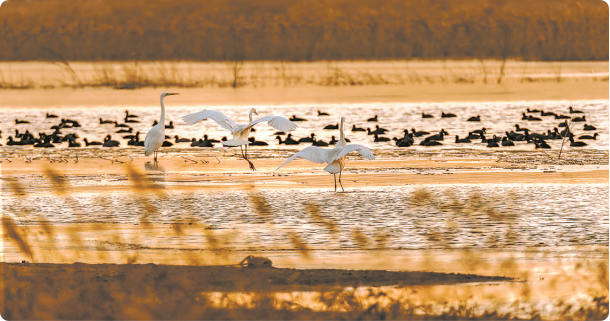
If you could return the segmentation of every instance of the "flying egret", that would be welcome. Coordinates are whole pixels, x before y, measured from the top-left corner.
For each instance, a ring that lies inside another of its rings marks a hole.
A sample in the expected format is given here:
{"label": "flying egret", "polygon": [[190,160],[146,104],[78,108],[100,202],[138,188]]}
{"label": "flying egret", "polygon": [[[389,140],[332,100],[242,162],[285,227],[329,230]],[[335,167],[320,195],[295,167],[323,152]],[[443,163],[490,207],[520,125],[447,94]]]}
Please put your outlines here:
{"label": "flying egret", "polygon": [[[222,112],[214,110],[206,110],[183,116],[182,119],[187,125],[192,125],[209,118],[215,121],[224,128],[230,131],[233,136],[232,140],[222,141],[223,145],[232,147],[239,146],[242,152],[242,156],[249,164],[251,170],[256,170],[252,162],[247,157],[247,147],[250,143],[248,140],[252,127],[261,122],[266,122],[275,129],[287,132],[296,129],[298,126],[290,120],[280,116],[267,116],[254,120],[252,118],[254,114],[258,115],[255,108],[251,108],[249,115],[249,122],[246,124],[237,124],[224,114]],[[243,147],[245,144],[245,153]]]}
{"label": "flying egret", "polygon": [[157,151],[162,145],[164,141],[165,137],[165,129],[164,125],[165,119],[165,108],[163,100],[165,96],[173,95],[177,95],[180,93],[171,93],[163,92],[160,96],[161,114],[159,124],[155,125],[147,134],[144,143],[145,151],[145,155],[148,156],[154,152],[154,162],[157,163]]}
{"label": "flying egret", "polygon": [[295,154],[280,166],[276,169],[278,170],[291,161],[299,157],[319,164],[328,163],[328,165],[323,169],[334,175],[335,185],[335,193],[337,188],[337,181],[336,174],[339,173],[339,183],[343,191],[344,191],[341,180],[341,173],[345,166],[345,159],[346,155],[354,151],[358,151],[361,155],[370,160],[374,160],[375,158],[371,150],[367,147],[357,144],[350,144],[348,145],[344,137],[343,125],[344,121],[344,117],[341,117],[340,126],[340,137],[334,149],[327,149],[315,146],[308,147]]}

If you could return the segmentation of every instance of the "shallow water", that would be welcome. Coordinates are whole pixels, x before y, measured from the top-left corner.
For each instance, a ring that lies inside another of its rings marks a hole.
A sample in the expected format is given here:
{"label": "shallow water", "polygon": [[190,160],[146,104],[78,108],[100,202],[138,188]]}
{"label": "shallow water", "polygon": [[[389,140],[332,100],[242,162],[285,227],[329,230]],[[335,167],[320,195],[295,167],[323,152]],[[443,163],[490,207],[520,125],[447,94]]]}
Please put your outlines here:
{"label": "shallow water", "polygon": [[[353,143],[359,143],[374,148],[391,148],[395,142],[374,142],[374,137],[363,132],[351,132],[352,126],[375,129],[375,125],[389,129],[388,137],[402,137],[404,129],[414,128],[436,133],[442,128],[449,132],[441,147],[412,146],[408,149],[421,150],[444,148],[463,148],[486,149],[486,145],[477,140],[469,144],[454,144],[456,134],[463,138],[471,131],[486,127],[488,137],[505,135],[506,131],[515,130],[515,123],[538,133],[545,133],[562,122],[551,117],[542,117],[543,121],[521,121],[521,115],[527,108],[567,115],[570,101],[546,101],[524,102],[455,103],[403,103],[256,105],[259,116],[278,115],[288,118],[293,115],[308,119],[304,122],[298,122],[299,128],[292,133],[295,138],[307,137],[314,132],[319,140],[329,141],[332,135],[339,137],[339,130],[322,130],[326,125],[337,124],[341,115],[346,118],[345,130],[346,136]],[[117,129],[111,124],[99,125],[99,118],[121,121],[125,115],[125,109],[129,109],[130,113],[140,115],[140,123],[132,123],[133,133],[140,131],[143,140],[153,121],[159,117],[160,110],[158,106],[100,106],[96,108],[60,108],[56,113],[62,118],[69,118],[79,121],[83,127],[62,130],[63,134],[75,132],[82,138],[86,137],[90,140],[100,141],[110,133],[115,140],[122,141],[120,146],[127,147],[127,141],[119,138],[128,134],[116,134]],[[190,138],[200,138],[205,134],[213,138],[219,139],[230,134],[211,119],[192,126],[185,125],[180,121],[181,116],[205,109],[215,109],[223,112],[237,123],[246,123],[250,106],[225,106],[203,105],[199,107],[187,106],[175,106],[170,97],[165,100],[167,108],[166,122],[174,121],[175,129],[166,129],[166,135],[183,137]],[[44,118],[49,109],[23,108],[0,109],[3,137],[1,151],[25,148],[18,146],[6,146],[7,136],[15,133],[16,128],[21,134],[27,129],[34,133],[43,132],[49,134],[53,132],[50,128],[60,120]],[[587,140],[588,146],[583,148],[609,150],[608,117],[609,105],[607,100],[576,102],[576,109],[584,110],[588,124],[597,127],[597,131],[583,131],[584,122],[574,122],[573,131],[577,136],[599,134],[596,140]],[[255,125],[256,132],[250,134],[258,140],[269,143],[269,148],[279,147],[273,134],[277,130],[264,124]],[[517,141],[515,147],[501,147],[507,150],[533,150],[535,145]],[[553,150],[560,149],[561,140],[548,140]],[[481,122],[466,122],[467,117],[481,115]],[[440,118],[441,112],[458,114],[457,118]],[[331,113],[330,117],[317,117],[317,109]],[[15,124],[15,118],[29,120],[31,124]],[[421,112],[435,115],[434,119],[422,119]],[[366,121],[375,115],[379,115],[379,123]],[[175,147],[189,147],[190,143],[178,143]],[[297,148],[304,148],[311,143],[301,143]],[[61,143],[57,148],[67,148],[67,143]],[[564,145],[564,150],[577,149]],[[416,145],[423,139],[417,137]]]}
{"label": "shallow water", "polygon": [[[167,191],[151,196],[122,193],[89,194],[85,193],[75,194],[69,199],[47,195],[30,195],[27,200],[2,196],[3,211],[24,224],[32,221],[47,220],[55,224],[93,222],[138,224],[146,212],[151,223],[180,223],[195,222],[210,225],[217,225],[219,229],[237,231],[241,237],[231,246],[244,247],[281,247],[289,244],[288,231],[297,231],[309,246],[325,248],[356,248],[353,231],[358,229],[364,236],[366,247],[379,247],[383,238],[383,247],[409,249],[454,248],[506,248],[524,246],[608,245],[609,226],[607,218],[608,188],[607,184],[567,185],[531,184],[471,185],[465,184],[440,187],[435,185],[370,188],[350,188],[346,193],[322,192],[311,189],[287,190],[266,190],[254,194],[266,202],[269,214],[265,216],[258,214],[252,202],[252,195],[245,191],[201,192],[177,192]],[[205,241],[202,235],[163,241],[191,244]],[[304,206],[308,202],[317,205],[323,219],[313,218]],[[338,232],[332,234],[323,223],[326,219],[335,222]],[[151,205],[153,210],[143,208],[145,203]],[[28,214],[19,211],[24,205]]]}

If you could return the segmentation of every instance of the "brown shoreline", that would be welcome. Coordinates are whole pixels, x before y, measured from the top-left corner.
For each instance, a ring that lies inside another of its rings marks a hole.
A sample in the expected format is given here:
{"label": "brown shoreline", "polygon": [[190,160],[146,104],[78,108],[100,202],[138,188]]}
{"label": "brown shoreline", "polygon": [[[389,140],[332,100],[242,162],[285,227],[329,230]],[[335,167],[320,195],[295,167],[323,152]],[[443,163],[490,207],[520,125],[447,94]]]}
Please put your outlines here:
{"label": "brown shoreline", "polygon": [[608,82],[587,82],[570,82],[514,83],[499,85],[467,84],[377,85],[361,86],[319,87],[318,86],[246,88],[235,89],[231,88],[149,88],[134,90],[96,89],[56,89],[2,90],[2,108],[82,108],[99,107],[101,101],[111,105],[141,106],[146,107],[157,106],[158,94],[164,91],[178,91],[182,95],[174,100],[173,105],[199,106],[204,105],[256,105],[356,103],[384,103],[399,102],[403,103],[509,101],[588,100],[609,99]]}
{"label": "brown shoreline", "polygon": [[434,285],[480,282],[513,282],[515,278],[469,274],[431,272],[427,271],[396,271],[374,270],[332,269],[302,269],[267,267],[257,268],[226,265],[191,266],[183,265],[129,264],[88,264],[80,263],[66,264],[44,263],[0,263],[4,276],[16,277],[23,286],[35,286],[36,279],[64,281],[76,276],[82,279],[83,284],[91,283],[96,284],[103,283],[108,287],[118,286],[123,281],[139,277],[149,282],[154,287],[153,280],[165,279],[180,279],[186,286],[180,289],[193,294],[201,292],[280,292],[342,289],[349,286],[357,287],[361,286],[370,287],[393,286]]}

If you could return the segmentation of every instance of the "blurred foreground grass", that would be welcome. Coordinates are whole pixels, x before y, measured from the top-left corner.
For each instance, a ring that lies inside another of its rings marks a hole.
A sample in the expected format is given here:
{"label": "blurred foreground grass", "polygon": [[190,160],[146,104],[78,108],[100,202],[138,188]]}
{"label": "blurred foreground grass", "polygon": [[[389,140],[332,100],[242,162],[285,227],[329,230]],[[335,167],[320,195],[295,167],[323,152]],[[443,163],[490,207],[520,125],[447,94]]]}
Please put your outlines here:
{"label": "blurred foreground grass", "polygon": [[[114,226],[100,228],[114,244],[130,244],[130,251],[120,252],[123,257],[101,257],[116,263],[132,263],[127,265],[49,264],[44,262],[70,261],[79,262],[83,257],[79,251],[84,242],[82,231],[55,227],[44,218],[40,218],[40,228],[16,225],[14,220],[38,214],[28,211],[27,192],[14,177],[6,179],[14,197],[20,198],[22,205],[3,212],[2,225],[4,241],[13,243],[31,263],[1,263],[0,268],[2,275],[0,309],[4,318],[11,319],[312,319],[452,319],[504,319],[601,320],[608,316],[608,263],[578,262],[576,267],[581,276],[573,280],[561,274],[548,281],[557,289],[577,283],[587,295],[576,300],[551,299],[543,306],[535,303],[528,281],[517,284],[516,298],[508,301],[499,294],[479,296],[473,288],[436,291],[429,287],[409,287],[410,282],[433,281],[423,284],[453,284],[457,281],[437,281],[447,274],[428,274],[428,279],[421,274],[403,282],[400,277],[390,277],[385,282],[375,283],[375,278],[365,282],[363,276],[374,272],[354,272],[339,270],[341,277],[324,278],[322,274],[305,276],[308,270],[293,270],[283,276],[274,268],[250,268],[226,266],[224,271],[213,275],[201,272],[215,267],[196,266],[207,262],[200,251],[182,251],[190,267],[148,264],[138,264],[138,254],[146,250],[146,245],[134,246],[138,236],[151,228],[150,215],[159,210],[148,200],[167,196],[158,184],[130,166],[125,166],[138,204],[146,209],[137,226],[128,230]],[[427,190],[421,189],[412,193],[410,201],[413,206],[438,206],[455,216],[485,213],[490,219],[509,226],[517,213],[496,212],[492,200],[483,201],[477,193],[465,201],[449,196],[449,201],[435,200]],[[226,246],[233,236],[200,223],[194,218],[186,217],[172,226],[169,237],[187,237],[194,229],[206,235],[207,243],[200,245],[208,254],[221,257],[226,262],[235,259]],[[76,202],[68,192],[69,180],[63,175],[49,168],[43,173],[53,185],[53,193],[69,202]],[[307,202],[303,209],[316,224],[334,234],[342,226],[321,214],[315,203]],[[296,229],[289,232],[290,247],[306,260],[315,260],[315,253]],[[267,218],[272,210],[262,194],[249,186],[252,206],[257,210],[259,223],[268,224]],[[503,275],[527,279],[530,271],[522,270],[512,257],[505,259],[497,271]],[[379,234],[373,242],[357,229],[353,229],[351,235],[360,247],[374,246],[378,250],[383,250],[387,235]],[[69,241],[75,252],[52,251],[53,245],[64,241],[56,235],[58,230],[69,231]],[[488,264],[473,251],[464,251],[457,264]],[[441,247],[445,243],[445,235],[430,227],[427,237]],[[31,244],[42,240],[50,244],[51,250],[42,255]],[[347,283],[336,281],[349,272]],[[456,225],[449,219],[446,224],[450,229]],[[427,269],[436,269],[433,263],[427,263]],[[237,280],[227,287],[228,280]],[[350,274],[362,274],[359,279]],[[87,215],[84,211],[73,215]],[[476,280],[476,275],[465,279]]]}

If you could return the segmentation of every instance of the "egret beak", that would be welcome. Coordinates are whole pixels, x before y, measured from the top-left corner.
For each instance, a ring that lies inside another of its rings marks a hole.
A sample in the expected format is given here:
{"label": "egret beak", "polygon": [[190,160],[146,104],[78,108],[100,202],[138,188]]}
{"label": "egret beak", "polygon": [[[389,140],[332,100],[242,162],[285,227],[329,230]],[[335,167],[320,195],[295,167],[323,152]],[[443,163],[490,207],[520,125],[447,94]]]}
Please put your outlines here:
{"label": "egret beak", "polygon": [[169,93],[166,95],[179,95],[179,93]]}

